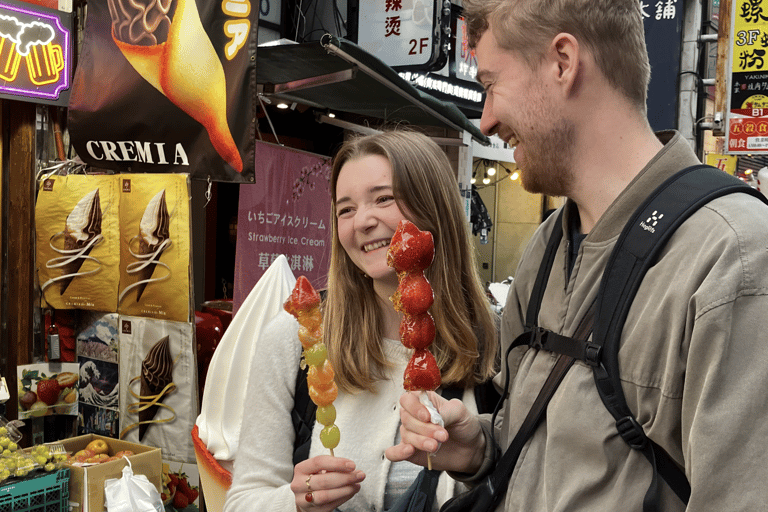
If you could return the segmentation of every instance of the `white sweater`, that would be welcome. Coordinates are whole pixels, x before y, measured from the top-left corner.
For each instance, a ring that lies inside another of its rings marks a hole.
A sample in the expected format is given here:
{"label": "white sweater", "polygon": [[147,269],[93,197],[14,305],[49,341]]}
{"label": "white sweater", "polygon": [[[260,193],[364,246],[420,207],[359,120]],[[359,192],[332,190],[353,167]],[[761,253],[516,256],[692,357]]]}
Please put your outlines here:
{"label": "white sweater", "polygon": [[[291,315],[282,311],[267,327],[255,350],[248,386],[248,404],[244,413],[238,452],[235,459],[232,485],[227,495],[224,512],[295,512],[295,497],[289,486],[293,476],[293,447],[295,434],[291,419],[294,402],[294,390],[301,352],[297,334],[299,325]],[[385,449],[393,445],[400,424],[399,399],[403,392],[403,372],[412,352],[395,340],[384,340],[384,353],[394,365],[388,380],[377,382],[375,393],[363,392],[352,394],[341,392],[334,403],[337,411],[336,423],[341,433],[341,441],[334,454],[354,461],[366,475],[359,493],[338,508],[343,511],[380,512],[383,508],[385,486],[391,463],[384,455]],[[436,493],[435,508],[464,488],[443,473]],[[317,441],[322,425],[315,423],[309,458],[330,452]],[[470,410],[476,409],[472,390],[466,390],[464,398]]]}

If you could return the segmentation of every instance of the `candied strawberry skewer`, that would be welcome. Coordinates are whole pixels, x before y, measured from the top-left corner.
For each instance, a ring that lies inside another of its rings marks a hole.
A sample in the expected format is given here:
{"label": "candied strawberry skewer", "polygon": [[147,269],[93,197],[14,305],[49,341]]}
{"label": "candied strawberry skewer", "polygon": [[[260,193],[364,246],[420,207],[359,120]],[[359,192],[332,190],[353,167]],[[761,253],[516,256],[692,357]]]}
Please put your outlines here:
{"label": "candied strawberry skewer", "polygon": [[[423,272],[434,260],[434,241],[431,232],[419,230],[411,221],[401,220],[390,244],[387,255],[387,264],[397,272],[399,284],[397,290],[391,298],[396,311],[403,313],[400,328],[400,339],[404,346],[415,350],[404,372],[404,388],[409,391],[420,391],[419,400],[429,410],[432,423],[443,425],[443,420],[432,403],[426,391],[437,389],[441,383],[440,371],[433,354],[427,349],[434,339],[436,330],[434,320],[428,311],[434,301],[433,291]],[[431,469],[431,453],[428,459],[428,468]]]}
{"label": "candied strawberry skewer", "polygon": [[305,276],[300,276],[297,280],[291,295],[284,305],[284,309],[299,321],[299,339],[303,347],[301,369],[305,369],[308,364],[307,382],[310,399],[318,406],[316,413],[316,420],[324,426],[320,433],[320,439],[324,447],[328,448],[334,457],[333,449],[340,443],[340,431],[335,424],[336,412],[333,402],[338,394],[338,389],[334,379],[335,374],[331,364],[327,357],[327,349],[325,344],[322,340],[322,314],[320,310],[320,296]]}

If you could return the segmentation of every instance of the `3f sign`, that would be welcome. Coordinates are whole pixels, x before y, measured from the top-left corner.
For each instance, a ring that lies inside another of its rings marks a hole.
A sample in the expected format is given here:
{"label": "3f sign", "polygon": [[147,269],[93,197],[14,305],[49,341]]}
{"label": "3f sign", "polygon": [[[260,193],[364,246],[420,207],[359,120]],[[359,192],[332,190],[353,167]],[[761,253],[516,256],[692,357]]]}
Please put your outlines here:
{"label": "3f sign", "polygon": [[[429,44],[429,38],[421,38],[417,40],[412,38],[409,42],[411,46],[411,50],[409,51],[409,55],[422,54],[425,48],[427,48]],[[418,45],[418,51],[416,50]]]}
{"label": "3f sign", "polygon": [[741,46],[750,45],[754,44],[760,34],[760,30],[756,30],[752,30],[744,31],[744,30],[737,32],[735,42],[736,45]]}

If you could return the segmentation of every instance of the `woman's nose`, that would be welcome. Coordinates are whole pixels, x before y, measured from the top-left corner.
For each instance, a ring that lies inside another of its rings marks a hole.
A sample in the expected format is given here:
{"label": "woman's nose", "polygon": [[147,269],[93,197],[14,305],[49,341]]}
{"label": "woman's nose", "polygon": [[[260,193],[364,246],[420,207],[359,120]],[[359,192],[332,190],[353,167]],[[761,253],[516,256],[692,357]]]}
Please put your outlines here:
{"label": "woman's nose", "polygon": [[373,211],[369,208],[365,207],[360,207],[357,211],[355,215],[355,229],[359,231],[366,231],[371,228],[376,224],[377,220]]}

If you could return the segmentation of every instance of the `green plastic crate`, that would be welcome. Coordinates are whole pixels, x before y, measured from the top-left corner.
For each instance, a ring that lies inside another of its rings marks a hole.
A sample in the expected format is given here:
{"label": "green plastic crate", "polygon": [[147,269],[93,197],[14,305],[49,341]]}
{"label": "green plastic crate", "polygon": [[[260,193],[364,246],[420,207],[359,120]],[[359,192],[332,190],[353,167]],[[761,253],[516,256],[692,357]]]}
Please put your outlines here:
{"label": "green plastic crate", "polygon": [[69,484],[70,470],[66,468],[54,472],[41,474],[35,477],[8,484],[0,487],[0,512],[69,512]]}

